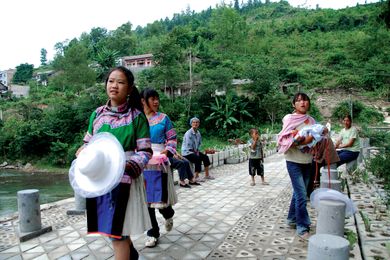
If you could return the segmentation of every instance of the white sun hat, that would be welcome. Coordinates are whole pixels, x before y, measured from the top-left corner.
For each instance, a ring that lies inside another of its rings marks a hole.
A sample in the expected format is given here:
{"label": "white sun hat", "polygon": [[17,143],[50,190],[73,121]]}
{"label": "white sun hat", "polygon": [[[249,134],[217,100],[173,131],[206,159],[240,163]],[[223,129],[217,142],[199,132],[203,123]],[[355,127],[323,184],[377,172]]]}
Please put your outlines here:
{"label": "white sun hat", "polygon": [[109,192],[119,184],[124,173],[126,160],[125,153],[122,146],[114,135],[110,133],[104,132],[93,136],[88,144],[80,153],[77,159],[73,161],[69,173],[70,184],[77,194],[83,197],[88,198],[100,196]]}

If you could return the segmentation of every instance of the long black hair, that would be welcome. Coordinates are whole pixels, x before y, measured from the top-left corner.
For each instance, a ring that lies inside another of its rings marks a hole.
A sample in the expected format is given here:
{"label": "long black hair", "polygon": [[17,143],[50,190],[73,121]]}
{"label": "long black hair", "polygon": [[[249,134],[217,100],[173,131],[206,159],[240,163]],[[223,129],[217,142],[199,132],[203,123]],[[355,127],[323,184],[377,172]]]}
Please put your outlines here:
{"label": "long black hair", "polygon": [[149,107],[148,100],[150,97],[154,97],[159,98],[159,94],[158,93],[155,89],[150,88],[146,88],[144,89],[140,92],[140,94],[141,98],[145,100],[146,105]]}
{"label": "long black hair", "polygon": [[127,80],[129,87],[132,88],[131,94],[128,97],[127,102],[129,106],[129,108],[133,109],[137,109],[143,112],[143,110],[141,101],[141,97],[137,88],[134,84],[134,76],[132,72],[130,70],[123,66],[119,66],[112,68],[107,74],[105,80],[105,85],[107,88],[107,84],[110,74],[115,71],[119,71],[123,72]]}

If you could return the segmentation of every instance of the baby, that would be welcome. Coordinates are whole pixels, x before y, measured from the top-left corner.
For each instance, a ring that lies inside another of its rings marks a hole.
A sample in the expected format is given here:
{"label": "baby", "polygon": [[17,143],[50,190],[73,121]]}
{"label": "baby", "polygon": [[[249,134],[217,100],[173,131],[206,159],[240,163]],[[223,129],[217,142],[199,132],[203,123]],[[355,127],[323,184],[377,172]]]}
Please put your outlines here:
{"label": "baby", "polygon": [[328,134],[328,130],[325,126],[318,124],[313,124],[315,125],[306,126],[300,130],[292,130],[291,132],[293,136],[294,140],[294,142],[299,143],[303,141],[307,136],[312,136],[312,140],[310,143],[303,145],[298,145],[297,148],[301,150],[303,152],[307,152],[307,150],[313,147],[320,141],[321,141],[324,136]]}

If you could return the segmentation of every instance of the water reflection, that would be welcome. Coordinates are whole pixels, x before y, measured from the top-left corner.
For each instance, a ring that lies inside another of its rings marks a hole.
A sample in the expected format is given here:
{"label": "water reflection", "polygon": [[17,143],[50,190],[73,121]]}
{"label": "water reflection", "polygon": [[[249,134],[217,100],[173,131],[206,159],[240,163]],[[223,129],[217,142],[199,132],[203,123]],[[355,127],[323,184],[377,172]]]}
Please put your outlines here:
{"label": "water reflection", "polygon": [[40,173],[25,173],[14,171],[2,171],[0,173],[0,183],[1,187],[0,194],[0,216],[16,212],[17,210],[17,191],[28,189],[39,189],[40,205],[50,202],[61,200],[67,198],[73,197],[73,191],[69,183],[68,174]]}

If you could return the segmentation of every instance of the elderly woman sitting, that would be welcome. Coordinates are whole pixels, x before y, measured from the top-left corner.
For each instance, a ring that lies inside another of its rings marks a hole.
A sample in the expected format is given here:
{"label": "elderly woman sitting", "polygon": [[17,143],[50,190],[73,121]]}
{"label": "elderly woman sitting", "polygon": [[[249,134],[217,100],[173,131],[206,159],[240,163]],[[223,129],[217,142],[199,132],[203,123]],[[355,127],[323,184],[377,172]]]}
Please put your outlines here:
{"label": "elderly woman sitting", "polygon": [[201,163],[203,162],[205,170],[205,175],[204,179],[215,179],[209,173],[209,169],[210,161],[207,155],[201,152],[200,153],[200,148],[202,141],[201,135],[198,129],[200,124],[200,120],[194,116],[190,121],[191,128],[186,132],[183,139],[182,148],[182,155],[191,162],[195,164],[195,180],[200,182],[199,175],[201,168]]}

